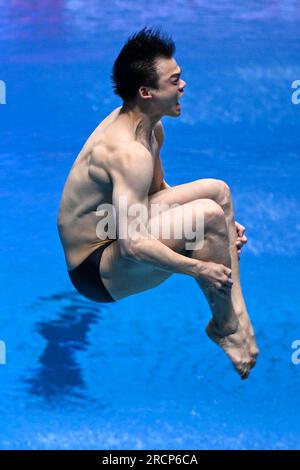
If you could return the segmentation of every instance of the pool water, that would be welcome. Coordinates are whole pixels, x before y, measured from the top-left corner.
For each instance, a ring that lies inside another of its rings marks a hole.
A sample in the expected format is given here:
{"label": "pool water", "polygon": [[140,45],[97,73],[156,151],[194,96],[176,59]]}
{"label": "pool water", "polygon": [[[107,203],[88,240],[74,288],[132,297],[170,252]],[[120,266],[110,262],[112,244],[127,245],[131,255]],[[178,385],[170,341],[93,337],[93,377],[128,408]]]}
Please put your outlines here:
{"label": "pool water", "polygon": [[[298,1],[227,1],[185,0],[138,2],[113,0],[108,4],[94,0],[61,0],[40,2],[16,0],[0,5],[0,79],[6,83],[6,104],[0,105],[1,271],[1,296],[0,339],[6,343],[6,364],[0,365],[0,449],[296,449],[300,447],[300,366],[292,362],[292,342],[300,338],[300,292],[298,287],[300,243],[300,105],[292,103],[292,82],[300,79],[300,11]],[[99,305],[86,300],[75,292],[68,278],[56,228],[56,215],[64,183],[73,161],[89,134],[110,111],[122,103],[112,92],[109,76],[114,59],[129,35],[146,25],[158,25],[173,36],[177,47],[175,58],[183,70],[183,79],[187,82],[180,119],[164,118],[165,142],[162,152],[166,180],[172,185],[208,177],[223,179],[231,186],[234,199],[236,219],[246,226],[249,241],[241,257],[242,286],[261,352],[258,363],[247,381],[242,382],[223,353],[206,337],[204,330],[210,316],[208,306],[192,278],[176,275],[159,287],[110,305]]]}

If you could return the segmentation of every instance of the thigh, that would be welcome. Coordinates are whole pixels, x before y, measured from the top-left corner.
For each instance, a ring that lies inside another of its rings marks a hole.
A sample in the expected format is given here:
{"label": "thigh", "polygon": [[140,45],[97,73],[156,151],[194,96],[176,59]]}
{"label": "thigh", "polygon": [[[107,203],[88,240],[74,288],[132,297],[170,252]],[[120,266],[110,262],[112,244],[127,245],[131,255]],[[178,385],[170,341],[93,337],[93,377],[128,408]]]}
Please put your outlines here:
{"label": "thigh", "polygon": [[105,287],[110,294],[115,300],[119,300],[146,290],[151,289],[159,285],[171,277],[172,273],[157,269],[151,265],[137,262],[127,259],[121,256],[118,240],[117,240],[112,243],[104,250],[100,263],[100,276]]}
{"label": "thigh", "polygon": [[182,205],[200,199],[210,199],[220,204],[220,196],[224,183],[220,180],[209,178],[201,179],[188,183],[175,186],[155,193],[149,196],[149,204],[164,204],[168,205],[177,204]]}
{"label": "thigh", "polygon": [[[116,300],[150,289],[162,283],[170,277],[172,273],[158,269],[149,264],[136,262],[122,257],[119,246],[118,239],[105,249],[102,255],[100,266],[100,272],[103,283],[112,297]],[[204,212],[216,204],[210,200],[202,199],[204,200],[197,200],[185,205],[179,206],[159,214],[155,217],[149,219],[149,224],[148,228],[151,233],[153,225],[166,228],[169,223],[169,232],[166,237],[166,233],[162,229],[159,234],[154,235],[159,241],[174,251],[187,256],[186,247],[186,242],[192,242],[192,237],[186,232],[183,221],[185,206],[191,206],[192,213],[197,216],[199,208]]]}

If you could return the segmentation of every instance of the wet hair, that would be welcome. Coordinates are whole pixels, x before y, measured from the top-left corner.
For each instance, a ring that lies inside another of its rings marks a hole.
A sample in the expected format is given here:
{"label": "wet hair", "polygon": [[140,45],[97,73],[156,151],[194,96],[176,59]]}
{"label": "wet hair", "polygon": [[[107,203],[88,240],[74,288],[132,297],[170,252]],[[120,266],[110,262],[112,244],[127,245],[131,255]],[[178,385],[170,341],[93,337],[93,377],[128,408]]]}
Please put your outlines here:
{"label": "wet hair", "polygon": [[124,102],[130,101],[135,99],[140,86],[144,85],[155,89],[159,89],[159,77],[156,68],[156,59],[161,58],[172,58],[176,49],[175,44],[172,38],[162,33],[159,28],[148,28],[146,27],[129,37],[119,54],[114,63],[111,78],[115,94],[121,97]]}

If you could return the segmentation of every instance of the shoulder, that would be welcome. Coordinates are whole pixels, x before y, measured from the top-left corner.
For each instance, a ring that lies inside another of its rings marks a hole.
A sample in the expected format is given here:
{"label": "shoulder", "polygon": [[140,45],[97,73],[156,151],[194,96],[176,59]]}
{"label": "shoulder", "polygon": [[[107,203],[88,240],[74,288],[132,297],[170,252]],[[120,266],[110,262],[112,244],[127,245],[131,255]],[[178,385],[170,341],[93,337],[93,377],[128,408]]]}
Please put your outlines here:
{"label": "shoulder", "polygon": [[101,155],[105,154],[105,159],[102,158],[101,166],[105,168],[109,175],[127,175],[130,173],[140,178],[144,172],[149,173],[151,169],[152,161],[152,157],[150,153],[143,145],[136,141],[126,140],[120,140],[116,143],[111,143],[108,148],[103,149],[99,146],[94,146],[92,160],[100,163]]}
{"label": "shoulder", "polygon": [[148,189],[151,183],[153,171],[153,160],[149,151],[141,144],[137,142],[130,142],[125,145],[119,144],[115,148],[110,160],[110,164],[108,170],[111,180],[113,184],[117,183],[123,187],[125,185],[132,190],[140,188],[142,191],[144,187]]}
{"label": "shoulder", "polygon": [[111,154],[113,158],[116,162],[126,162],[126,164],[134,163],[152,158],[151,154],[147,148],[139,142],[132,140],[124,140],[123,142],[121,141],[111,147]]}
{"label": "shoulder", "polygon": [[103,157],[108,157],[109,162],[117,161],[127,159],[134,160],[144,156],[151,155],[145,146],[138,142],[134,140],[127,138],[121,139],[119,138],[118,140],[102,143],[97,142],[91,149],[92,158],[96,160],[103,160]]}

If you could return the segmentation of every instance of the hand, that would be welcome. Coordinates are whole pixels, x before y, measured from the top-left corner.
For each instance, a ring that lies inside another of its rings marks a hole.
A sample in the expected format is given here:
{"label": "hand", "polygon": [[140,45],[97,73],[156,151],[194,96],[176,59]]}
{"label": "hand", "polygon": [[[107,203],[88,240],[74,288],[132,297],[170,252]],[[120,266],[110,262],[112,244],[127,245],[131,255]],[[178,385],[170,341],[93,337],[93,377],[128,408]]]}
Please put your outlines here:
{"label": "hand", "polygon": [[229,291],[233,284],[231,277],[231,269],[230,269],[223,265],[212,262],[206,262],[200,261],[198,267],[198,271],[195,275],[196,280],[200,282],[204,289],[208,290],[211,289],[216,289],[219,294],[223,295],[228,295]]}
{"label": "hand", "polygon": [[245,227],[240,224],[241,223],[235,222],[237,233],[237,237],[236,244],[238,255],[240,258],[241,250],[244,244],[246,244],[248,240],[246,236],[245,235]]}

